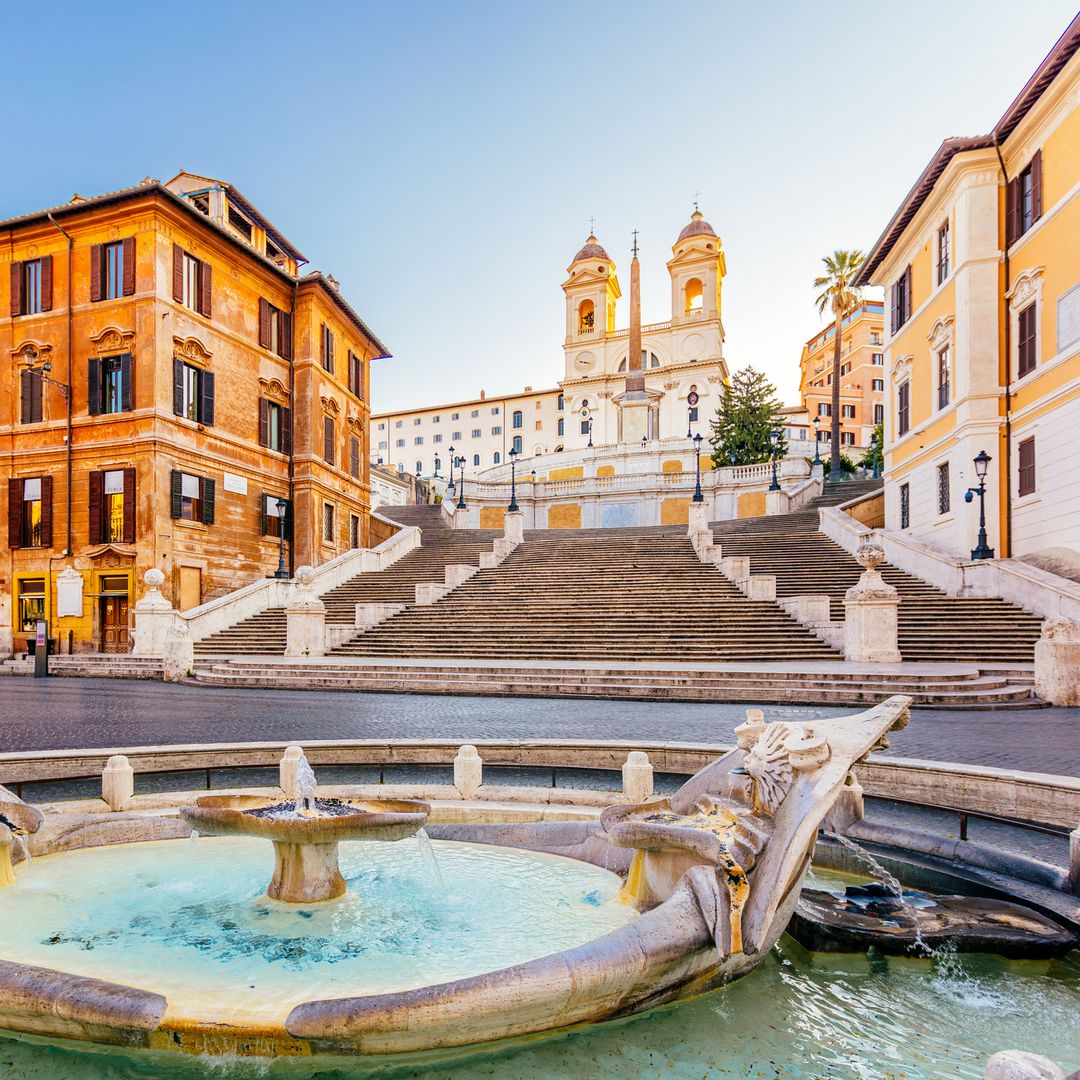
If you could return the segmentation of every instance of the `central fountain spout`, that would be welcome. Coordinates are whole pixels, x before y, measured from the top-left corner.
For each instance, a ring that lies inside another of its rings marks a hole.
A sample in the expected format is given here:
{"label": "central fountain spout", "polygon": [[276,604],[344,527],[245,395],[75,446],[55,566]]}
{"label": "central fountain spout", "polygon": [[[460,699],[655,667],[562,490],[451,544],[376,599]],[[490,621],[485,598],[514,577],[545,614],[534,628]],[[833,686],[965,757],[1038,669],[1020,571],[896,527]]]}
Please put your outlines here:
{"label": "central fountain spout", "polygon": [[252,835],[272,841],[276,866],[266,894],[272,899],[290,903],[312,903],[337,899],[348,890],[338,864],[338,842],[361,840],[395,841],[413,835],[424,825],[431,808],[425,803],[414,801],[318,799],[315,775],[299,748],[290,748],[284,759],[293,775],[284,801],[254,796],[203,796],[194,807],[181,808],[181,816],[202,835]]}

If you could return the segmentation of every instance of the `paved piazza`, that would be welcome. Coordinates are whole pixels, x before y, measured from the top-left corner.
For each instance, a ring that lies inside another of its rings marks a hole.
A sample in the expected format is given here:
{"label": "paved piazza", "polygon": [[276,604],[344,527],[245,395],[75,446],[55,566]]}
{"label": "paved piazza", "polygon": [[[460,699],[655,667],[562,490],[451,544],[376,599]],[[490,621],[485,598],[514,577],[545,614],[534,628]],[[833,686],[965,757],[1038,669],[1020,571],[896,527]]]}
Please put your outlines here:
{"label": "paved piazza", "polygon": [[[483,739],[575,738],[655,741],[730,742],[733,728],[743,720],[746,706],[601,700],[547,699],[244,690],[120,680],[7,678],[0,682],[0,751],[81,747],[116,748],[142,745],[270,740],[451,738],[465,741]],[[1039,710],[964,711],[916,710],[908,728],[892,737],[892,752],[903,756],[1080,776],[1080,740],[1076,739],[1077,710],[1048,708]],[[770,719],[852,714],[857,709],[766,706]],[[1017,730],[1037,730],[1037,738],[1016,739]]]}

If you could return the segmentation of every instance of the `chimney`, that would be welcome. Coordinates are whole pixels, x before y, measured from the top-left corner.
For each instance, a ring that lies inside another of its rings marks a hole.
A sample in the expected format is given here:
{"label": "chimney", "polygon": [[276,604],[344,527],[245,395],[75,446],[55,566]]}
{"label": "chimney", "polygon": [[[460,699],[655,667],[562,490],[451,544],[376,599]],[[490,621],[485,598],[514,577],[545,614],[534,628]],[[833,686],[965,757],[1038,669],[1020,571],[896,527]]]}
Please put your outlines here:
{"label": "chimney", "polygon": [[531,392],[533,388],[530,386],[525,386],[524,388],[524,392],[527,393]]}
{"label": "chimney", "polygon": [[338,280],[331,274],[327,273],[325,276],[328,283],[333,287],[335,291],[340,291],[340,286]]}
{"label": "chimney", "polygon": [[486,392],[485,390],[481,390],[479,396],[480,400],[485,400],[486,398]]}

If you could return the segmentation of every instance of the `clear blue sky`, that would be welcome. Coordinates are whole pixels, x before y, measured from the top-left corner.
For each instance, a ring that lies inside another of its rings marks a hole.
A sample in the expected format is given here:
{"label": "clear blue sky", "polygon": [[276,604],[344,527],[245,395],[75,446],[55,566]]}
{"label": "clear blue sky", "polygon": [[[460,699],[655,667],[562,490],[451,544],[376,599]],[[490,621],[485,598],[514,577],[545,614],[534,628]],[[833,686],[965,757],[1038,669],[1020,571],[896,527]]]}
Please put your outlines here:
{"label": "clear blue sky", "polygon": [[943,136],[987,132],[1076,12],[1073,0],[943,0],[887,4],[590,2],[226,3],[9,4],[2,15],[9,56],[0,218],[132,184],[148,174],[166,180],[182,167],[232,181],[320,267],[338,277],[345,293],[395,354],[373,373],[374,407],[385,409],[553,383],[562,375],[563,276],[594,215],[598,234],[626,279],[631,229],[641,229],[644,321],[666,319],[670,302],[665,262],[697,192],[728,253],[724,309],[729,364],[766,369],[788,400],[796,400],[799,348],[819,324],[809,287],[823,253],[840,246],[869,248]]}

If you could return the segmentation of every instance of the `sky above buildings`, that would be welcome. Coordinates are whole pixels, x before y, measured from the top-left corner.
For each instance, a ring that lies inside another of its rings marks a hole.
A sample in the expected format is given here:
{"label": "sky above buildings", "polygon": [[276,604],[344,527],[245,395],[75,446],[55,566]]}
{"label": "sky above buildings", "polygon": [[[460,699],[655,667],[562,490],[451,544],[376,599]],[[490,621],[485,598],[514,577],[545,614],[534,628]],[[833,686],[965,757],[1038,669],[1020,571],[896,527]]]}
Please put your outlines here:
{"label": "sky above buildings", "polygon": [[[644,322],[670,317],[670,288],[665,263],[699,192],[702,210],[725,244],[728,272],[722,300],[728,363],[765,369],[788,401],[797,401],[799,349],[820,325],[810,285],[823,254],[837,247],[870,247],[943,137],[987,132],[1075,14],[1076,0],[1032,0],[1019,18],[1014,0],[912,0],[901,7],[882,4],[561,2],[320,3],[238,2],[194,6],[115,2],[104,7],[44,2],[4,11],[5,38],[37,58],[34,77],[9,78],[0,213],[2,218],[187,169],[233,182],[320,268],[329,272],[395,356],[374,366],[372,402],[377,411],[554,384],[563,372],[565,268],[587,235],[590,216],[628,291],[631,229],[640,229]],[[629,321],[624,298],[617,323]]]}

